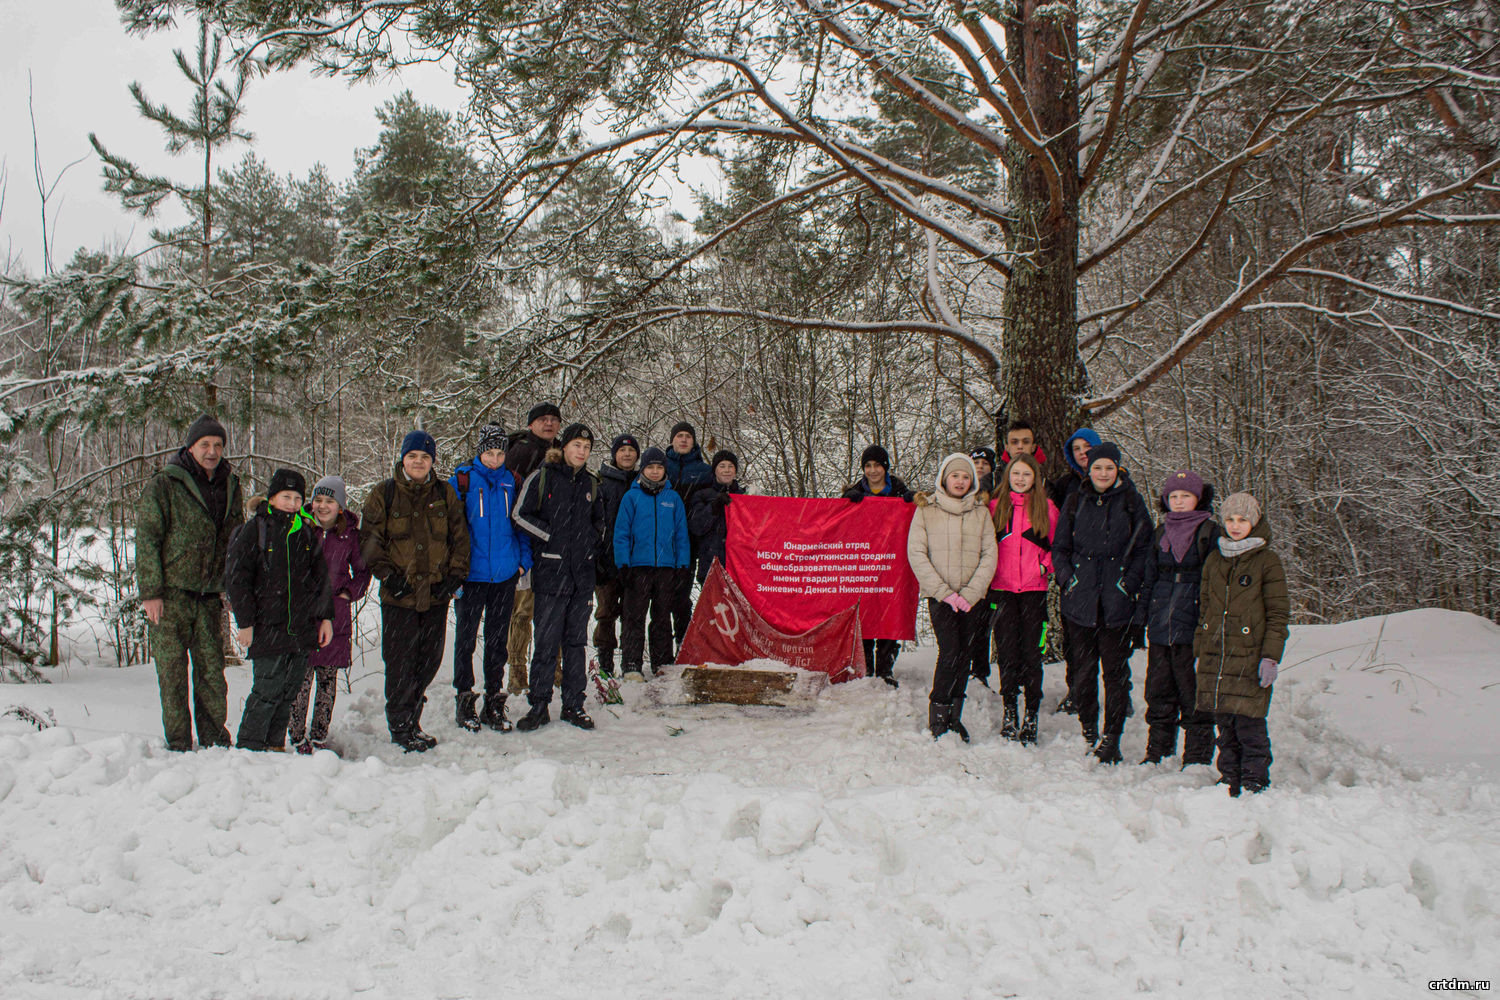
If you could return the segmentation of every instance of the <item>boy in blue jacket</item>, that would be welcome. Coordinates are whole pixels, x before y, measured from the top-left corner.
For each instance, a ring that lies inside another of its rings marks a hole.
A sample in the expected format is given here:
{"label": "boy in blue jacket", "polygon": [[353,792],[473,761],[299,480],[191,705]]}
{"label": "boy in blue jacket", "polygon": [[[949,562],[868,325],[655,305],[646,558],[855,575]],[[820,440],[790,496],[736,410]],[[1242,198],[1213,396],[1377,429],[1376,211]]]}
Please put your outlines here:
{"label": "boy in blue jacket", "polygon": [[[504,681],[510,623],[518,577],[532,566],[531,542],[512,519],[518,484],[505,464],[508,439],[503,427],[491,423],[481,428],[476,460],[457,468],[450,481],[465,508],[470,540],[470,570],[456,602],[453,681],[456,692],[456,721],[460,727],[476,733],[484,725],[504,733],[513,728],[506,716]],[[479,627],[484,620],[484,699],[482,711],[476,712],[473,659]]]}
{"label": "boy in blue jacket", "polygon": [[622,676],[643,680],[642,659],[646,636],[646,616],[650,613],[649,645],[653,674],[674,658],[671,611],[675,590],[682,573],[692,562],[685,504],[668,480],[665,451],[652,447],[643,454],[641,474],[625,494],[616,517],[613,537],[614,557],[623,586],[622,643],[621,650]]}

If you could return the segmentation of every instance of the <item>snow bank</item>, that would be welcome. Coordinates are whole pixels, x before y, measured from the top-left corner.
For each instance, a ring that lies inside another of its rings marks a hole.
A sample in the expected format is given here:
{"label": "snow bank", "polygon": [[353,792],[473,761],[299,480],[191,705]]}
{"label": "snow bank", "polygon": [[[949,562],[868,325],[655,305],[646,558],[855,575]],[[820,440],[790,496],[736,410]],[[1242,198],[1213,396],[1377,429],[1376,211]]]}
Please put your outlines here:
{"label": "snow bank", "polygon": [[[590,735],[556,723],[533,734],[460,734],[440,677],[428,718],[442,745],[425,756],[403,756],[385,741],[376,677],[342,698],[334,725],[347,759],[216,750],[177,756],[160,749],[151,670],[80,672],[53,687],[0,689],[0,696],[52,707],[64,726],[42,732],[0,732],[0,970],[5,996],[212,997],[574,997],[585,991],[613,997],[1112,997],[1141,992],[1170,997],[1412,997],[1444,977],[1496,978],[1500,797],[1492,779],[1419,767],[1394,749],[1373,754],[1332,721],[1339,689],[1364,672],[1336,648],[1374,641],[1380,622],[1299,631],[1272,712],[1273,790],[1230,801],[1207,768],[1100,766],[1087,757],[1072,718],[1050,714],[1062,670],[1051,666],[1040,746],[1027,750],[996,738],[999,706],[988,692],[973,692],[965,716],[976,742],[930,741],[923,731],[932,649],[903,653],[896,693],[876,679],[829,688],[811,714],[683,708],[667,713],[642,711],[642,685],[623,685],[626,706],[591,708],[601,728]],[[1438,643],[1473,632],[1451,661],[1500,681],[1500,663],[1472,621],[1446,620]],[[1401,717],[1408,691],[1375,685],[1360,718]],[[1423,689],[1427,725],[1456,728],[1469,718]],[[1478,760],[1496,752],[1493,724],[1469,734]],[[88,719],[132,717],[130,731],[101,736]],[[1138,760],[1144,739],[1138,715],[1125,744]],[[1387,622],[1380,658],[1408,622]],[[108,687],[111,709],[81,713]]]}

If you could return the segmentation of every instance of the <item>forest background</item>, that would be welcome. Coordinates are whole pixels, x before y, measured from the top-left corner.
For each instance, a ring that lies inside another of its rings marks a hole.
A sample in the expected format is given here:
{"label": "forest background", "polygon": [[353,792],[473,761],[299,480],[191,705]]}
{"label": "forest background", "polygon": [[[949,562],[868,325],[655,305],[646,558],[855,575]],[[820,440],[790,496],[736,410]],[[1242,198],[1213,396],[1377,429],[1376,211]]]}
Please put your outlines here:
{"label": "forest background", "polygon": [[[401,432],[416,424],[436,434],[443,469],[470,457],[476,429],[494,419],[516,429],[534,401],[552,399],[603,437],[628,430],[655,444],[682,417],[741,456],[743,476],[761,493],[827,497],[853,478],[864,445],[885,444],[898,474],[925,485],[943,453],[997,441],[997,417],[1032,419],[1056,471],[1062,438],[1083,423],[1122,443],[1128,468],[1149,497],[1170,470],[1190,465],[1225,492],[1248,488],[1265,504],[1287,562],[1297,621],[1323,623],[1429,605],[1500,617],[1500,305],[1494,291],[1500,216],[1500,27],[1489,4],[1217,0],[939,3],[657,0],[653,2],[121,0],[122,34],[191,28],[175,94],[131,90],[140,121],[99,121],[92,140],[105,189],[155,224],[149,249],[99,247],[5,263],[0,335],[0,675],[23,680],[58,657],[61,628],[92,607],[120,664],[145,658],[129,546],[135,496],[198,411],[213,410],[231,430],[229,456],[254,490],[278,464],[345,476],[355,496],[389,473]],[[319,167],[296,177],[259,157],[243,121],[264,77],[297,66],[359,81],[414,61],[449,67],[470,100],[456,115],[401,94],[379,107],[380,133],[343,183]],[[155,129],[177,167],[156,173],[114,152],[125,131]]]}

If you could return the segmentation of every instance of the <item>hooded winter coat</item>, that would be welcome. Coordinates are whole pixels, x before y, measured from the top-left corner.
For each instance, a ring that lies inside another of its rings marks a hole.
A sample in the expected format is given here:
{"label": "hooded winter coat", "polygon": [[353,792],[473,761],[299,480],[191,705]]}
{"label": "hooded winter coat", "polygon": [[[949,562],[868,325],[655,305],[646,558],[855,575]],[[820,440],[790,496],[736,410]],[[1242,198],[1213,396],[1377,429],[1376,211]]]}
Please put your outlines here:
{"label": "hooded winter coat", "polygon": [[309,652],[316,650],[319,622],[333,617],[333,604],[328,575],[314,519],[299,510],[289,515],[273,509],[261,498],[255,500],[256,514],[236,532],[227,552],[225,580],[237,627],[254,629],[248,656],[254,659]]}
{"label": "hooded winter coat", "polygon": [[614,531],[621,502],[639,475],[639,469],[621,470],[610,461],[600,465],[598,473],[599,487],[604,506],[604,536],[605,544],[601,545],[598,563],[598,582],[602,585],[614,578],[616,569],[613,543]]}
{"label": "hooded winter coat", "polygon": [[[464,504],[470,543],[469,569],[466,579],[473,582],[496,583],[507,581],[531,567],[531,548],[529,540],[512,519],[517,489],[512,473],[506,465],[492,471],[477,458],[459,467],[448,482]],[[467,490],[460,488],[466,478]]]}
{"label": "hooded winter coat", "polygon": [[714,481],[695,492],[689,506],[688,527],[698,562],[698,579],[705,580],[714,560],[725,563],[727,540],[727,508],[718,498],[734,495],[743,495],[745,491],[737,479],[726,485]]}
{"label": "hooded winter coat", "polygon": [[1074,441],[1081,438],[1089,442],[1091,447],[1101,443],[1098,434],[1088,427],[1075,432],[1065,442],[1062,452],[1065,463],[1064,471],[1047,486],[1049,497],[1061,510],[1067,501],[1079,488],[1088,477],[1087,470],[1079,466],[1073,457],[1072,446]]}
{"label": "hooded winter coat", "polygon": [[596,566],[603,531],[604,505],[595,476],[584,467],[574,469],[565,462],[561,449],[554,448],[547,453],[547,461],[523,482],[513,517],[517,524],[532,537],[532,589],[539,594],[592,593],[597,581]]}
{"label": "hooded winter coat", "polygon": [[[1047,590],[1052,568],[1050,544],[1055,534],[1060,511],[1048,500],[1049,523],[1044,546],[1035,541],[1026,512],[1027,495],[1010,491],[1007,496],[1012,511],[1007,526],[1003,531],[997,531],[997,567],[989,588],[1015,593]],[[998,497],[988,505],[992,515],[1007,498]]]}
{"label": "hooded winter coat", "polygon": [[[411,481],[398,460],[392,478],[375,485],[365,499],[362,521],[362,554],[372,574],[382,580],[381,597],[382,603],[423,612],[433,606],[432,593],[440,588],[446,578],[468,579],[470,552],[468,529],[463,507],[452,486],[432,472],[421,482]],[[404,596],[393,597],[387,580],[397,572],[404,575],[411,589]]]}
{"label": "hooded winter coat", "polygon": [[329,645],[315,651],[309,659],[309,666],[348,667],[352,660],[352,605],[364,597],[371,575],[363,560],[360,549],[359,517],[351,510],[341,511],[330,530],[319,527],[309,510],[307,517],[313,521],[313,533],[318,537],[328,575],[333,607],[333,636]]}
{"label": "hooded winter coat", "polygon": [[880,493],[875,493],[870,489],[868,481],[862,476],[855,482],[842,491],[843,499],[866,498],[870,497],[899,499],[909,502],[914,500],[914,494],[901,479],[887,473],[885,489]]}
{"label": "hooded winter coat", "polygon": [[690,500],[692,492],[699,487],[714,480],[713,471],[703,458],[700,446],[695,442],[691,450],[685,454],[680,454],[669,445],[666,449],[666,467],[668,479],[675,491],[684,498]]}
{"label": "hooded winter coat", "polygon": [[1136,614],[1137,600],[1145,575],[1153,526],[1146,504],[1134,486],[1127,471],[1121,467],[1116,482],[1101,495],[1087,478],[1062,509],[1053,541],[1052,558],[1055,575],[1062,593],[1061,608],[1064,618],[1081,626],[1117,628],[1131,624]]}
{"label": "hooded winter coat", "polygon": [[[978,479],[974,465],[967,455],[954,454],[940,464],[934,494],[917,493],[914,500],[916,506],[908,537],[908,561],[919,583],[920,595],[942,601],[956,592],[971,605],[977,605],[985,595],[994,576],[998,558],[995,534],[986,503],[988,498],[973,485]],[[970,491],[962,498],[953,498],[942,488],[943,469],[958,459],[967,463],[972,476]]]}
{"label": "hooded winter coat", "polygon": [[198,593],[221,593],[225,588],[224,574],[229,535],[243,522],[245,508],[239,479],[227,461],[221,461],[211,478],[205,474],[185,447],[148,481],[137,506],[136,573],[140,597],[142,601],[163,598],[168,588]]}
{"label": "hooded winter coat", "polygon": [[685,568],[690,564],[691,551],[685,503],[665,479],[657,485],[640,476],[627,492],[619,507],[612,542],[615,564],[620,568],[642,567]]}
{"label": "hooded winter coat", "polygon": [[1226,557],[1221,550],[1229,537],[1221,536],[1203,566],[1199,602],[1199,623],[1193,646],[1197,659],[1197,709],[1263,719],[1268,713],[1273,688],[1259,686],[1259,662],[1265,657],[1280,663],[1288,637],[1289,603],[1283,564],[1269,546],[1271,533],[1264,517],[1247,537],[1263,540],[1263,544],[1237,556]]}
{"label": "hooded winter coat", "polygon": [[[1148,638],[1151,643],[1166,645],[1187,645],[1193,643],[1199,622],[1198,604],[1203,566],[1222,530],[1219,524],[1210,518],[1199,525],[1184,558],[1179,562],[1170,550],[1161,548],[1165,525],[1159,525],[1152,536],[1140,598],[1147,604],[1146,621]],[[1213,497],[1213,486],[1205,486],[1198,509],[1209,510]]]}

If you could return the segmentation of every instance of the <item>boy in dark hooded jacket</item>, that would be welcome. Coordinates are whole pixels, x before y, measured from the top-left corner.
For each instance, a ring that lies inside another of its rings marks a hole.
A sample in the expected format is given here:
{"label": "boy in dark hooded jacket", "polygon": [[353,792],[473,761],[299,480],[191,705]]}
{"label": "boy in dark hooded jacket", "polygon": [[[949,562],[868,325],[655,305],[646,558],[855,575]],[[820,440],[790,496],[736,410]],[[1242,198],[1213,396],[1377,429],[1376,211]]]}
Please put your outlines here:
{"label": "boy in dark hooded jacket", "polygon": [[711,465],[714,473],[713,481],[697,490],[688,506],[688,526],[691,542],[697,565],[697,580],[704,583],[714,560],[725,563],[727,540],[727,506],[731,503],[733,495],[741,495],[745,492],[738,480],[738,458],[732,451],[720,450],[714,454]]}
{"label": "boy in dark hooded jacket", "polygon": [[623,586],[614,559],[613,532],[621,502],[638,476],[639,442],[632,434],[621,434],[612,439],[610,459],[600,465],[598,475],[600,492],[604,506],[604,532],[599,551],[595,592],[595,625],[592,636],[601,674],[607,678],[615,673],[616,624],[622,612]]}
{"label": "boy in dark hooded jacket", "polygon": [[1162,516],[1152,540],[1140,599],[1146,603],[1148,665],[1145,686],[1148,739],[1144,764],[1154,764],[1176,753],[1178,727],[1186,732],[1181,766],[1211,763],[1213,746],[1213,717],[1196,709],[1195,661],[1192,645],[1198,622],[1198,604],[1202,568],[1221,530],[1212,517],[1213,488],[1188,469],[1168,475],[1158,498]]}
{"label": "boy in dark hooded jacket", "polygon": [[280,468],[273,473],[268,488],[269,500],[255,502],[255,515],[232,536],[227,554],[225,579],[241,643],[248,647],[253,666],[253,687],[245,703],[236,746],[253,750],[279,750],[284,747],[293,700],[307,670],[308,654],[332,641],[333,606],[327,569],[312,519],[301,511],[306,480],[295,471]]}
{"label": "boy in dark hooded jacket", "polygon": [[[714,479],[712,469],[704,460],[694,426],[687,421],[680,421],[671,428],[669,447],[665,451],[666,458],[665,465],[668,481],[685,503],[690,503],[694,492]],[[679,646],[685,637],[693,610],[692,592],[693,580],[692,562],[677,574],[672,606],[674,642]]]}

